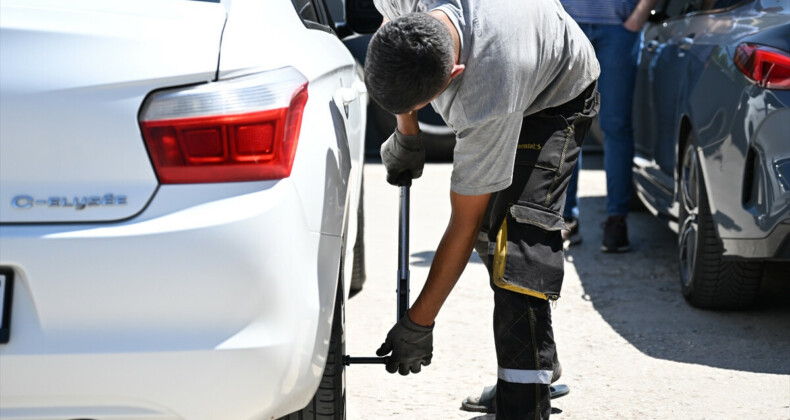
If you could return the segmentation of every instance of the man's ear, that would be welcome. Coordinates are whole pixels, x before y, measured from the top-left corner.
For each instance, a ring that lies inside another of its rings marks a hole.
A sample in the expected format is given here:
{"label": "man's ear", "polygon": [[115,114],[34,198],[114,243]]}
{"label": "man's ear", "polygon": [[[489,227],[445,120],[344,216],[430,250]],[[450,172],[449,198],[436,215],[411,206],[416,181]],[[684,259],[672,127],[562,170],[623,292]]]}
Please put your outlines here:
{"label": "man's ear", "polygon": [[465,67],[465,65],[461,64],[455,64],[452,69],[451,71],[450,80],[451,80],[458,76],[464,71]]}

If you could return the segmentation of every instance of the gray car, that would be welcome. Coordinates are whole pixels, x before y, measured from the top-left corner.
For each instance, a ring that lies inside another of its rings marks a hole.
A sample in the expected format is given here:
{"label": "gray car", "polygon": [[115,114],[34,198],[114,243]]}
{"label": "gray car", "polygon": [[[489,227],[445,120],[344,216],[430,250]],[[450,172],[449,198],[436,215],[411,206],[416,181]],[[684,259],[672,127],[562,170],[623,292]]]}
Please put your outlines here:
{"label": "gray car", "polygon": [[635,192],[648,208],[678,232],[678,261],[683,294],[692,305],[704,308],[741,308],[754,303],[766,263],[790,260],[790,13],[788,0],[664,0],[659,2],[644,30],[635,94],[634,115],[636,154],[634,161]]}

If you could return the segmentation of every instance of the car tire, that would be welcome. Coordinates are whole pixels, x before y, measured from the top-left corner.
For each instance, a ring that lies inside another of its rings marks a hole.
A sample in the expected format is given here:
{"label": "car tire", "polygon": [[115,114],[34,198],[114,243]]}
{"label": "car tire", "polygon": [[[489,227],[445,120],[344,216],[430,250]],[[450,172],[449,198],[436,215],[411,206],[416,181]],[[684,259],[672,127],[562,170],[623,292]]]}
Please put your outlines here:
{"label": "car tire", "polygon": [[736,309],[749,307],[754,304],[760,286],[762,263],[726,260],[722,257],[723,247],[716,233],[714,222],[711,214],[704,182],[700,168],[694,139],[692,134],[686,144],[680,169],[678,251],[682,292],[685,298],[692,306],[708,309]]}
{"label": "car tire", "polygon": [[319,387],[309,404],[301,410],[284,417],[278,420],[346,420],[345,367],[343,363],[343,356],[345,352],[345,340],[344,329],[345,321],[343,291],[342,283],[338,283],[333,319],[331,336],[327,360]]}
{"label": "car tire", "polygon": [[363,178],[360,192],[359,203],[357,213],[357,219],[358,223],[357,234],[354,246],[354,255],[352,265],[352,273],[350,285],[350,297],[355,295],[362,290],[366,279],[365,256],[364,233],[364,208],[363,204],[364,194],[364,178]]}

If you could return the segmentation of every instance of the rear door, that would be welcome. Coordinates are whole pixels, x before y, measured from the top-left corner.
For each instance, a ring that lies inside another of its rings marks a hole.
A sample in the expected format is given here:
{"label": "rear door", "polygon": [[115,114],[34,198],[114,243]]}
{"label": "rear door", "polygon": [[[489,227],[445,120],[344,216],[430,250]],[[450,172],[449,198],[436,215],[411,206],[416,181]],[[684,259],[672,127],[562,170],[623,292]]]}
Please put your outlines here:
{"label": "rear door", "polygon": [[[717,12],[746,2],[742,0],[668,0],[657,6],[656,15],[663,17],[647,24],[644,31],[635,91],[635,105],[634,118],[636,151],[638,155],[651,163],[653,180],[672,193],[680,130],[681,116],[694,111],[688,108],[688,97],[695,87],[711,54],[732,31],[731,19],[718,17]],[[715,102],[716,89],[708,89],[713,96],[709,99]]]}
{"label": "rear door", "polygon": [[684,71],[685,49],[688,45],[688,37],[684,30],[686,23],[682,16],[696,0],[668,0],[659,10],[665,19],[652,23],[648,23],[644,31],[635,90],[635,106],[634,121],[636,154],[652,163],[650,173],[654,181],[662,185],[667,192],[673,191],[672,182],[674,170],[674,159],[677,140],[677,101],[681,91],[685,88]]}
{"label": "rear door", "polygon": [[138,113],[145,95],[160,87],[204,82],[216,78],[220,41],[225,20],[225,7],[214,2],[137,0],[121,2],[29,0],[3,0],[0,12],[0,175],[0,223],[81,222],[113,221],[130,217],[142,211],[159,185],[138,127]]}

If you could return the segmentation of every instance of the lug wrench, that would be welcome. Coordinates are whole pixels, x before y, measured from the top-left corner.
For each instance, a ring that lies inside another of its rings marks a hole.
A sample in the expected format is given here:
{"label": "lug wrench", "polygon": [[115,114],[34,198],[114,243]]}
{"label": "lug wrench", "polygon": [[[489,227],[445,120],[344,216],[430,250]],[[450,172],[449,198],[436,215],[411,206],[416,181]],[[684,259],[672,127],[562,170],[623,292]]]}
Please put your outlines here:
{"label": "lug wrench", "polygon": [[[397,317],[396,322],[406,315],[409,307],[409,284],[410,280],[409,261],[409,220],[410,194],[411,178],[401,177],[398,183],[400,190],[400,210],[399,233],[398,268],[397,297]],[[352,357],[348,355],[343,355],[343,364],[347,366],[351,364],[385,364],[390,356],[380,357]]]}

